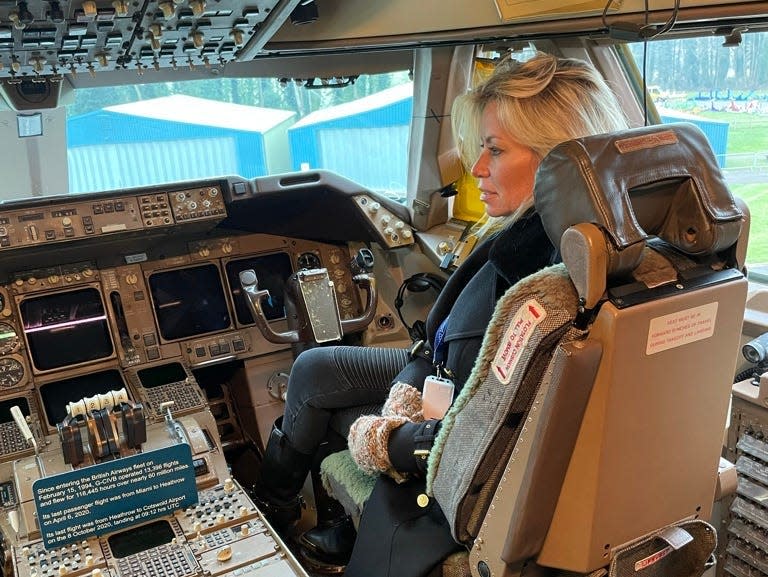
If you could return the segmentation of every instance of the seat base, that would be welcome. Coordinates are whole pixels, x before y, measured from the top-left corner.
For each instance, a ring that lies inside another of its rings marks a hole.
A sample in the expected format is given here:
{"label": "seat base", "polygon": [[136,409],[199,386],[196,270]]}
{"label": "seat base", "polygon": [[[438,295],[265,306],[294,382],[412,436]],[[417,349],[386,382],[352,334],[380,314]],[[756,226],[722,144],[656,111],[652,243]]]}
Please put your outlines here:
{"label": "seat base", "polygon": [[351,456],[349,449],[328,455],[321,464],[320,472],[323,485],[330,496],[339,501],[352,518],[357,527],[364,506],[372,491],[377,477],[365,473],[359,469]]}

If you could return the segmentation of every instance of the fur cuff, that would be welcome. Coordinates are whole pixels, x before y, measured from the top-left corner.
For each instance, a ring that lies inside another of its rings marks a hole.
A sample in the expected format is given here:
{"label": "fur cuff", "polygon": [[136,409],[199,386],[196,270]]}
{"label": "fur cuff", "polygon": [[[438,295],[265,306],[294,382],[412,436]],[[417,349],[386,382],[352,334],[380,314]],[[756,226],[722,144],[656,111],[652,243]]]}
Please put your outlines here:
{"label": "fur cuff", "polygon": [[381,472],[392,474],[394,470],[390,461],[388,450],[388,442],[391,431],[405,423],[408,419],[403,416],[384,416],[366,415],[358,418],[351,426],[348,437],[348,442],[350,453],[360,469],[369,474],[375,474]]}
{"label": "fur cuff", "polygon": [[422,422],[424,419],[422,411],[422,399],[420,391],[409,384],[402,382],[397,382],[390,390],[389,395],[382,409],[382,416],[402,416],[414,422]]}

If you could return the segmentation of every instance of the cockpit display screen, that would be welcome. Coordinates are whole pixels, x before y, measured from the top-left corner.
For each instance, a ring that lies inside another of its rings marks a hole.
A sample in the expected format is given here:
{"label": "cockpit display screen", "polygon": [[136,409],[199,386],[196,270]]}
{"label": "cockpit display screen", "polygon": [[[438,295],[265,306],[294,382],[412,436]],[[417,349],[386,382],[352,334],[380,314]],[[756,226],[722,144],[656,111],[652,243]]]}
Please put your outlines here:
{"label": "cockpit display screen", "polygon": [[148,278],[153,299],[153,303],[161,335],[167,342],[227,329],[231,324],[230,314],[227,305],[218,267],[212,264],[206,264],[186,268],[155,272]]}
{"label": "cockpit display screen", "polygon": [[113,354],[114,348],[103,303],[100,292],[95,288],[90,287],[77,290],[26,298],[19,304],[24,330],[35,368],[42,371],[108,358]]}
{"label": "cockpit display screen", "polygon": [[18,398],[7,399],[0,402],[0,423],[5,423],[13,421],[13,417],[11,411],[11,407],[15,405],[20,408],[22,415],[26,416],[30,416],[30,408],[27,399],[23,397],[16,397]]}
{"label": "cockpit display screen", "polygon": [[288,254],[283,252],[267,255],[257,256],[230,261],[226,265],[226,272],[235,307],[238,322],[242,325],[254,324],[254,320],[239,281],[240,272],[251,269],[255,272],[258,282],[258,288],[269,291],[270,297],[262,300],[262,309],[267,320],[277,320],[285,317],[285,300],[284,296],[286,281],[292,273],[291,260]]}
{"label": "cockpit display screen", "polygon": [[113,535],[108,538],[109,547],[113,555],[119,559],[157,547],[171,542],[175,536],[172,528],[168,522],[164,520],[160,520],[155,522],[133,528]]}
{"label": "cockpit display screen", "polygon": [[157,366],[141,369],[137,373],[142,386],[148,389],[169,384],[177,383],[185,380],[187,375],[183,367],[180,363],[169,363]]}

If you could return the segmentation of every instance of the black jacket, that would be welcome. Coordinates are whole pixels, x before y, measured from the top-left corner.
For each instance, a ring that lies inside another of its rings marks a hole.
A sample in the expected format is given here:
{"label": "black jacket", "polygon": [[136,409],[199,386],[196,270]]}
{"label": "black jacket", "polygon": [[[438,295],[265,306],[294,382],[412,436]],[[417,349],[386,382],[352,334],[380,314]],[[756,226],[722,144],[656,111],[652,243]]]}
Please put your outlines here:
{"label": "black jacket", "polygon": [[[522,218],[479,245],[449,279],[428,316],[427,333],[430,345],[434,345],[435,333],[444,319],[448,318],[445,334],[447,349],[446,366],[452,371],[457,395],[465,383],[473,367],[498,298],[517,281],[557,261],[560,253],[551,244],[536,213],[530,212]],[[452,539],[447,522],[434,499],[426,509],[416,505],[416,496],[424,490],[424,480],[418,476],[400,485],[381,475],[364,510],[352,558],[344,577],[422,577],[451,552],[459,547]],[[402,472],[423,473],[423,462],[413,458],[414,447],[423,448],[424,424],[408,423],[394,431],[390,438],[389,451],[393,466]],[[407,382],[420,389],[426,376],[433,373],[432,362],[418,356],[404,368],[395,380]],[[430,431],[435,431],[436,422],[432,421]]]}
{"label": "black jacket", "polygon": [[[449,317],[445,340],[448,345],[446,366],[452,371],[457,395],[472,369],[497,300],[507,288],[521,279],[543,268],[559,261],[559,250],[553,247],[543,228],[538,214],[531,211],[515,222],[479,244],[466,260],[449,278],[427,317],[427,333],[430,351],[434,345],[435,333],[444,319]],[[392,382],[403,381],[421,390],[425,376],[433,373],[432,363],[424,357],[417,357],[406,365]]]}
{"label": "black jacket", "polygon": [[[448,318],[444,339],[447,345],[446,367],[451,371],[457,397],[472,370],[498,299],[513,283],[559,260],[559,252],[551,244],[536,213],[530,212],[522,218],[479,245],[449,279],[427,318],[427,332],[430,348],[434,348],[435,334],[443,319]],[[390,458],[395,468],[404,472],[417,473],[423,463],[413,461],[413,452],[419,439],[424,436],[424,426],[410,423],[396,430],[390,437]],[[404,381],[421,390],[425,376],[435,373],[431,360],[424,357],[417,357],[404,368],[393,382]],[[436,423],[432,423],[430,432],[433,437],[437,430]]]}

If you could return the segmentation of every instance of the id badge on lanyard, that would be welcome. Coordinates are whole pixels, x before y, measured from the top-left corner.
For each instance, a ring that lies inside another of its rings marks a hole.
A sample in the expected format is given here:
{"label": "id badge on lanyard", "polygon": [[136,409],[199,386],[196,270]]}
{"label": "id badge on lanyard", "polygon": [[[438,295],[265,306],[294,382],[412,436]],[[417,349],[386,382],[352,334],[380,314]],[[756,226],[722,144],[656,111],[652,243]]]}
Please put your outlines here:
{"label": "id badge on lanyard", "polygon": [[447,356],[446,352],[447,346],[444,339],[448,320],[447,316],[440,325],[435,335],[434,350],[434,364],[436,375],[428,375],[425,379],[422,391],[423,414],[425,419],[442,419],[453,401],[455,386],[453,381],[449,378],[449,374],[444,365]]}

